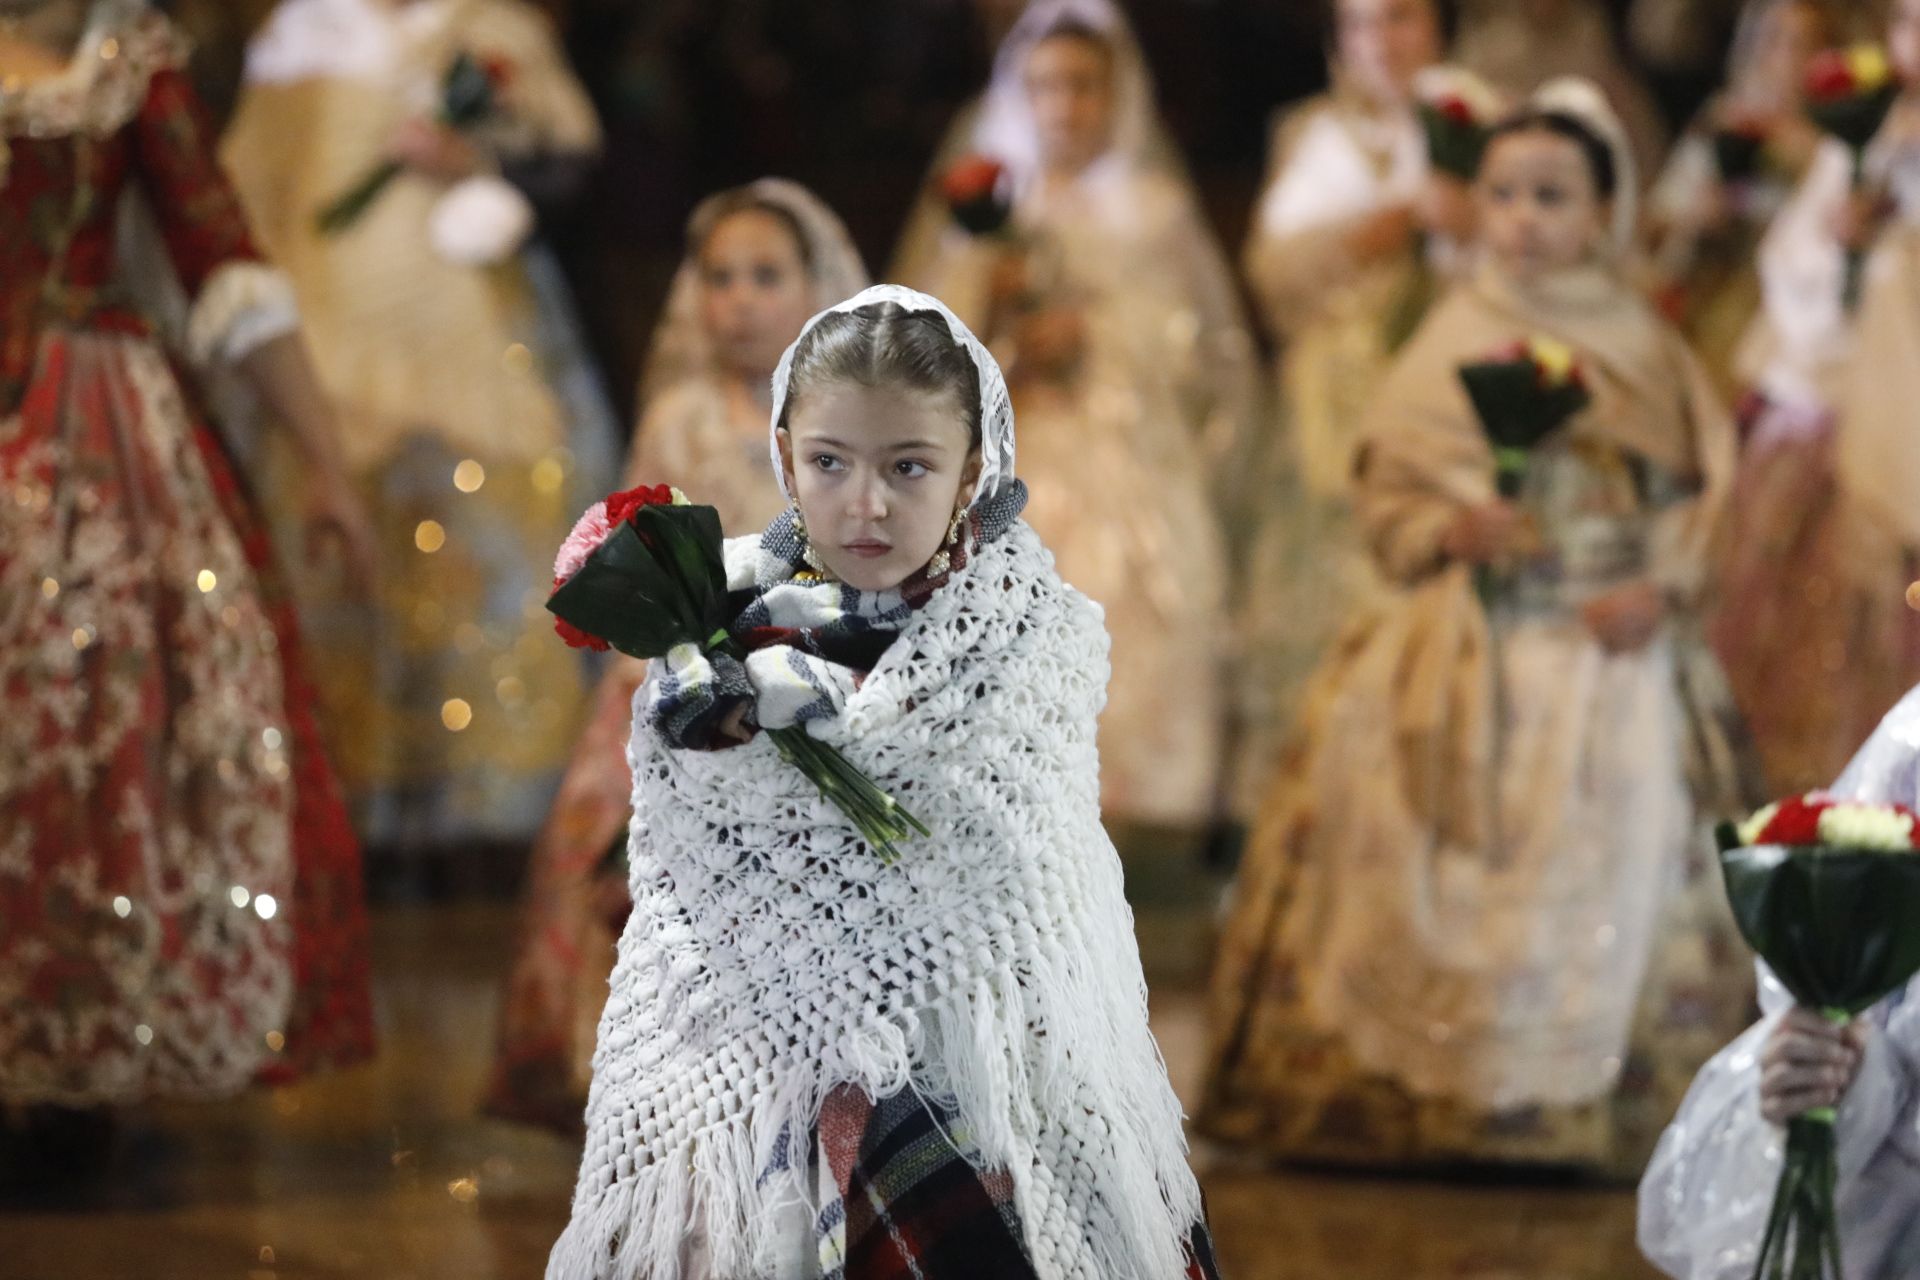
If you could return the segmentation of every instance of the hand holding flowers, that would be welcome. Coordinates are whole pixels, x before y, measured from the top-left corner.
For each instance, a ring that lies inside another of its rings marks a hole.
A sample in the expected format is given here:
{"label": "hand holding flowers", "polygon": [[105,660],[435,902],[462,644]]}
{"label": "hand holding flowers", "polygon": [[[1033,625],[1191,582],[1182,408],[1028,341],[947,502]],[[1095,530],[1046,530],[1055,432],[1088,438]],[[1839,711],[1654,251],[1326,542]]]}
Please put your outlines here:
{"label": "hand holding flowers", "polygon": [[1811,1111],[1836,1108],[1856,1077],[1866,1044],[1867,1024],[1856,1021],[1837,1026],[1817,1010],[1796,1005],[1787,1011],[1768,1038],[1761,1053],[1760,1107],[1768,1122],[1783,1126]]}

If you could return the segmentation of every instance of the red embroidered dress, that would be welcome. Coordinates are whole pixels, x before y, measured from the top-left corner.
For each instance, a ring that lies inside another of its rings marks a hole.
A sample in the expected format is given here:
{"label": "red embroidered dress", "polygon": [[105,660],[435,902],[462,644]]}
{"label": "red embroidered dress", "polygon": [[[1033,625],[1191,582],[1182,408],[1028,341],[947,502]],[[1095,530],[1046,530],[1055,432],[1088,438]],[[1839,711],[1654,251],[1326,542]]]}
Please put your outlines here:
{"label": "red embroidered dress", "polygon": [[187,335],[197,357],[233,359],[294,326],[290,291],[260,259],[218,166],[208,122],[183,73],[184,49],[174,28],[135,0],[99,0],[68,71],[23,85],[0,82],[0,1102],[122,1103],[158,1095],[211,1096],[369,1054],[372,1042],[359,853],[315,732],[290,611],[272,579],[268,544],[219,440],[199,416],[168,357],[116,281],[116,219],[124,198],[142,193],[193,305]]}

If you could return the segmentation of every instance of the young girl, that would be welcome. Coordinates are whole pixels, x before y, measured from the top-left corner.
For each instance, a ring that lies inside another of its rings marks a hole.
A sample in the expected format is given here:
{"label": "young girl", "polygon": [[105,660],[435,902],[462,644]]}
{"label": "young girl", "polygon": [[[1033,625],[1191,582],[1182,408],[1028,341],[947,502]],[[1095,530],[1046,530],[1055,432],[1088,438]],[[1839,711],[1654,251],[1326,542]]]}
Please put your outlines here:
{"label": "young girl", "polygon": [[[306,314],[321,379],[345,411],[347,460],[380,525],[386,572],[372,611],[308,583],[307,610],[331,722],[362,833],[412,879],[457,873],[489,845],[518,852],[538,824],[577,735],[585,703],[584,669],[545,635],[538,588],[583,476],[605,483],[618,433],[581,346],[556,268],[535,237],[540,217],[578,191],[599,144],[598,124],[543,15],[521,0],[283,0],[249,47],[245,85],[222,155],[269,249],[288,271]],[[463,56],[486,69],[489,103],[476,125],[454,130],[435,120],[448,70]],[[318,216],[385,161],[403,170],[345,226],[322,230]]]}
{"label": "young girl", "polygon": [[[811,314],[863,287],[867,276],[839,218],[803,187],[778,179],[765,179],[703,200],[688,223],[688,251],[655,336],[643,386],[645,404],[626,483],[670,483],[718,509],[724,529],[740,532],[764,527],[786,502],[764,460],[773,367]],[[488,1109],[491,1113],[577,1131],[588,1083],[593,1032],[602,1005],[617,921],[626,911],[625,865],[610,863],[607,852],[626,829],[633,794],[625,747],[644,663],[620,658],[600,681],[592,712],[533,851],[519,949],[507,981]]]}
{"label": "young girl", "polygon": [[[1282,768],[1248,852],[1215,975],[1212,1062],[1204,1122],[1213,1135],[1291,1156],[1365,1163],[1477,1159],[1636,1168],[1691,1073],[1745,1011],[1746,984],[1723,976],[1736,949],[1685,778],[1686,713],[1675,684],[1686,651],[1679,626],[1699,589],[1707,541],[1731,466],[1731,426],[1686,346],[1622,279],[1617,263],[1632,229],[1632,167],[1618,122],[1589,84],[1555,83],[1495,133],[1476,183],[1487,263],[1432,314],[1388,375],[1362,436],[1357,511],[1393,597],[1352,624],[1310,689],[1301,751]],[[1592,405],[1532,453],[1520,503],[1495,499],[1493,459],[1457,369],[1535,335],[1572,347],[1592,390]],[[1475,589],[1477,565],[1513,566],[1490,610]]]}
{"label": "young girl", "polygon": [[299,508],[323,550],[345,532],[357,577],[371,570],[371,538],[333,440],[334,420],[303,353],[288,282],[262,260],[218,164],[208,122],[185,72],[186,48],[171,24],[137,0],[13,0],[0,30],[0,242],[9,254],[0,289],[0,685],[7,699],[0,726],[0,1105],[115,1106],[161,1097],[219,1097],[317,1065],[363,1059],[372,1049],[360,856],[318,738],[291,610],[277,587],[261,518],[146,317],[126,305],[115,223],[124,206],[143,197],[191,304],[185,332],[202,363],[236,369],[293,432],[308,471]]}
{"label": "young girl", "polygon": [[1011,173],[1014,233],[1011,237],[971,237],[931,198],[908,229],[894,274],[945,299],[1009,359],[1014,396],[1027,427],[1031,519],[1057,557],[1063,576],[1103,606],[1114,641],[1114,680],[1102,722],[1103,806],[1118,823],[1187,833],[1204,828],[1217,813],[1227,706],[1225,672],[1229,642],[1223,509],[1229,463],[1259,430],[1260,390],[1247,325],[1219,250],[1155,116],[1150,79],[1124,16],[1109,0],[1039,0],[1028,7],[998,52],[992,81],[966,139],[969,149],[1001,161]]}
{"label": "young girl", "polygon": [[1652,285],[1673,313],[1723,392],[1732,393],[1740,381],[1735,355],[1760,307],[1760,282],[1755,266],[1760,240],[1811,161],[1821,137],[1804,113],[1800,90],[1809,60],[1842,34],[1832,12],[1817,0],[1751,0],[1742,14],[1727,61],[1727,81],[1676,146],[1648,199]]}
{"label": "young girl", "polygon": [[[1837,1107],[1838,1177],[1836,1199],[1848,1277],[1858,1280],[1903,1280],[1920,1264],[1920,978],[1886,999],[1841,1031],[1814,1010],[1799,1007],[1761,966],[1761,1000],[1766,1017],[1718,1054],[1700,1073],[1653,1158],[1640,1187],[1640,1243],[1647,1256],[1678,1280],[1746,1280],[1752,1273],[1780,1173],[1782,1125],[1813,1107]],[[1892,711],[1831,789],[1838,795],[1872,803],[1920,804],[1920,692],[1914,692]]]}
{"label": "young girl", "polygon": [[[1765,307],[1742,359],[1754,379],[1714,640],[1765,759],[1770,788],[1793,794],[1826,784],[1885,711],[1920,677],[1920,616],[1905,607],[1896,586],[1917,576],[1920,524],[1912,498],[1920,481],[1920,453],[1910,419],[1920,391],[1914,358],[1920,339],[1912,298],[1920,283],[1920,0],[1897,0],[1887,17],[1886,50],[1905,88],[1866,156],[1866,183],[1854,191],[1850,152],[1836,140],[1823,141],[1797,192],[1762,242],[1759,263]],[[1868,255],[1856,308],[1842,302],[1847,247]]]}
{"label": "young girl", "polygon": [[[1213,1274],[1197,1186],[1185,1163],[1178,1108],[1146,1024],[1145,990],[1114,852],[1100,825],[1094,727],[1107,672],[1098,610],[1058,578],[1036,535],[1018,518],[1026,493],[1013,474],[1012,408],[996,362],[956,317],[927,295],[881,285],[813,319],[774,378],[773,442],[778,478],[796,504],[759,538],[730,542],[727,558],[743,606],[734,633],[758,645],[743,664],[679,649],[650,676],[631,746],[637,801],[630,848],[633,900],[601,1025],[574,1216],[548,1263],[551,1280],[869,1274],[1136,1278]],[[932,828],[887,866],[758,730],[797,725],[835,745]]]}
{"label": "young girl", "polygon": [[1380,586],[1351,521],[1350,492],[1356,425],[1390,358],[1393,332],[1431,272],[1447,270],[1441,247],[1459,245],[1471,234],[1471,204],[1462,183],[1430,171],[1426,138],[1412,100],[1416,78],[1443,55],[1443,16],[1436,0],[1339,0],[1334,7],[1333,91],[1289,111],[1276,132],[1265,186],[1243,258],[1250,285],[1281,348],[1278,381],[1286,447],[1261,470],[1271,487],[1250,568],[1255,585],[1240,609],[1244,645],[1237,682],[1245,730],[1235,763],[1235,809],[1247,814],[1269,775],[1275,750],[1292,724],[1299,689],[1345,615]]}

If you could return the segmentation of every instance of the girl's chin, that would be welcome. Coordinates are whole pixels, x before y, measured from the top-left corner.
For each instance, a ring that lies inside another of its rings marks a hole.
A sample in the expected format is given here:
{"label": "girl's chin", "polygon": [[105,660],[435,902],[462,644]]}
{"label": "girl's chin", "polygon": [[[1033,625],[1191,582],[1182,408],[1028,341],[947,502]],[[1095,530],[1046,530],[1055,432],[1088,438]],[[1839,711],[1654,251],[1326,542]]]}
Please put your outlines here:
{"label": "girl's chin", "polygon": [[839,581],[858,590],[869,592],[882,592],[897,589],[923,567],[925,562],[903,569],[898,558],[889,556],[875,560],[852,559],[851,563],[841,564],[829,563],[828,567]]}

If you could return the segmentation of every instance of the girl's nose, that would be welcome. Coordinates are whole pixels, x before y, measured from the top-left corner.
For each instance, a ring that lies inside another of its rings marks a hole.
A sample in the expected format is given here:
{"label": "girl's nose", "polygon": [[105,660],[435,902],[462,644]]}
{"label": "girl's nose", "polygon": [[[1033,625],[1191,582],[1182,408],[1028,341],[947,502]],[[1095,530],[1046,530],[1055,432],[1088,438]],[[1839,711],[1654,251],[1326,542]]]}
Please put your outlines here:
{"label": "girl's nose", "polygon": [[849,513],[860,520],[875,521],[885,518],[888,510],[884,486],[877,477],[868,477],[857,480],[851,487]]}

